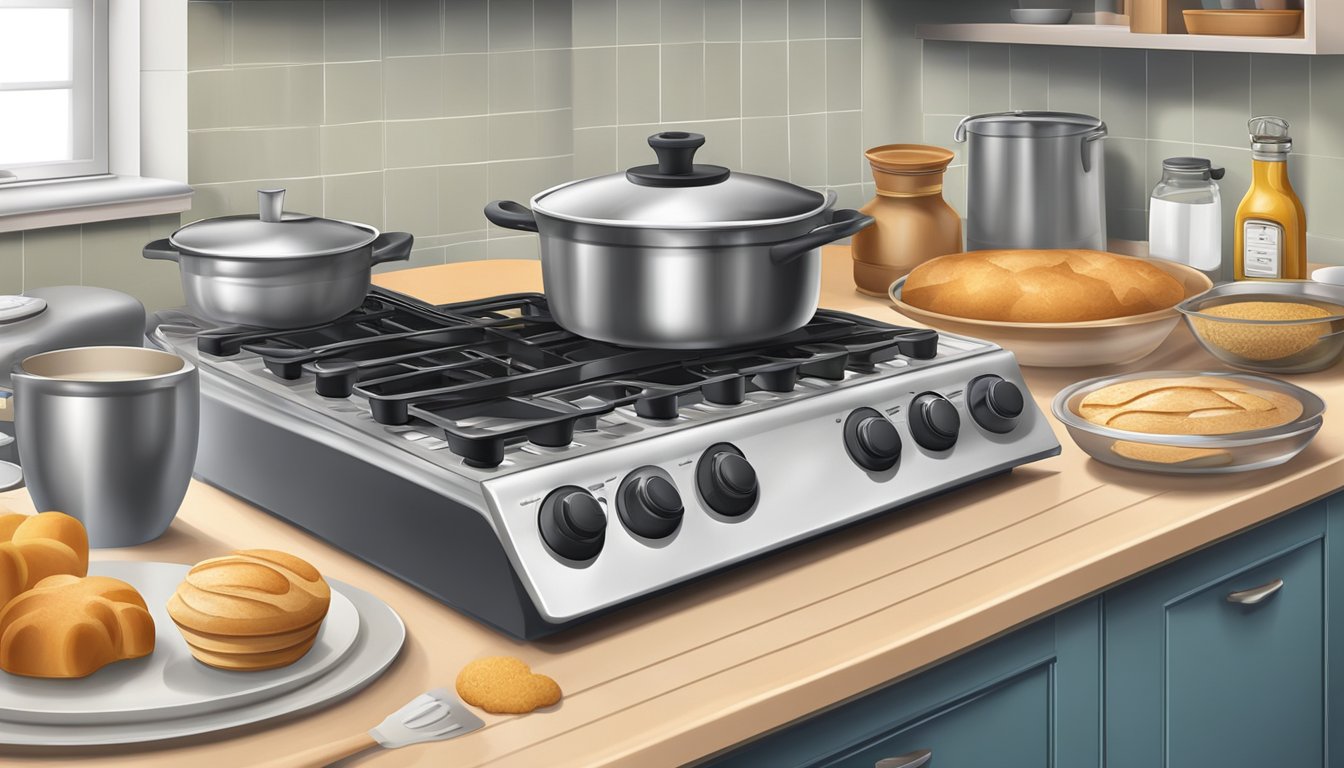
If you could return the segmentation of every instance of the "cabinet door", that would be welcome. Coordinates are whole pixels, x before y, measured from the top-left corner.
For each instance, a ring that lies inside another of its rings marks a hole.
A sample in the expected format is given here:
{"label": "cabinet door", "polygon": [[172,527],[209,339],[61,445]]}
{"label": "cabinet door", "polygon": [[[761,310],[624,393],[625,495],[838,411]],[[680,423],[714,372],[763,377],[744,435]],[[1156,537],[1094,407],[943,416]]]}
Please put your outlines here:
{"label": "cabinet door", "polygon": [[1266,525],[1105,594],[1105,677],[1107,765],[1113,768],[1261,768],[1270,764],[1306,768],[1325,765],[1325,675],[1324,504],[1318,504]]}
{"label": "cabinet door", "polygon": [[770,735],[709,762],[720,768],[804,768],[872,768],[880,760],[930,749],[928,768],[1097,768],[1100,764],[1100,602],[1092,600],[1029,626],[947,663]]}

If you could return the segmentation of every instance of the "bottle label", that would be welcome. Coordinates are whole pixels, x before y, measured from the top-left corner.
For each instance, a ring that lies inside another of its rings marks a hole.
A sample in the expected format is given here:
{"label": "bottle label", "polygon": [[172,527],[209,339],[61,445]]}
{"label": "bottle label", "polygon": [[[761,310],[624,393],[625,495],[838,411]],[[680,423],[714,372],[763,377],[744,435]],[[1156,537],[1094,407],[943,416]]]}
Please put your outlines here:
{"label": "bottle label", "polygon": [[1280,278],[1281,272],[1283,241],[1283,228],[1276,223],[1262,220],[1246,220],[1244,224],[1243,239],[1243,272],[1247,277]]}

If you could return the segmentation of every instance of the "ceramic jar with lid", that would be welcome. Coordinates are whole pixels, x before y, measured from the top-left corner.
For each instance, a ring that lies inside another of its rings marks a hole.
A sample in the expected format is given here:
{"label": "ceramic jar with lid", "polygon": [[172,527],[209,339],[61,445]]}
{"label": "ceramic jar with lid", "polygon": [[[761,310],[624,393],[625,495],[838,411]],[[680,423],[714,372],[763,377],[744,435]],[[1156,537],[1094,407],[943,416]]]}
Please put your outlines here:
{"label": "ceramic jar with lid", "polygon": [[940,147],[910,144],[890,144],[871,149],[864,153],[871,166],[878,194],[860,210],[876,219],[875,225],[854,235],[852,241],[855,281],[859,291],[871,295],[885,297],[892,283],[920,264],[934,257],[963,251],[961,216],[942,198],[944,175],[954,156],[954,152]]}

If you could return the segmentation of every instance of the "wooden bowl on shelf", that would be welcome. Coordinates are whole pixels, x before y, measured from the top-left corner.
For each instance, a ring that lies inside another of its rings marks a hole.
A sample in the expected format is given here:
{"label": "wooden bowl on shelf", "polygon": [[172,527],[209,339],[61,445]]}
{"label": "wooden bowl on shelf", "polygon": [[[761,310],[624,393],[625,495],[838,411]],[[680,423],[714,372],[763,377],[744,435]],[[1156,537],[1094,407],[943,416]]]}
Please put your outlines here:
{"label": "wooden bowl on shelf", "polygon": [[1187,31],[1192,34],[1237,36],[1280,37],[1294,35],[1300,30],[1303,14],[1302,10],[1273,10],[1244,9],[1240,10],[1187,10],[1183,12]]}

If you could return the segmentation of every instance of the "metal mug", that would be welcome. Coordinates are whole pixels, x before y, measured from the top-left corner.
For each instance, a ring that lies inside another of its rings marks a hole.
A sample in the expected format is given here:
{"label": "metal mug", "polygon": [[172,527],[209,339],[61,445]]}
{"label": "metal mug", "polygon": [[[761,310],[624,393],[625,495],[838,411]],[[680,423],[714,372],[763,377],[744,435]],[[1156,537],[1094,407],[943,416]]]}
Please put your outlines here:
{"label": "metal mug", "polygon": [[178,356],[149,348],[108,346],[64,349],[27,357],[12,368],[15,427],[28,489],[37,510],[59,510],[82,520],[92,547],[132,546],[156,539],[167,530],[184,498],[195,462],[199,425],[199,379],[196,367]]}

